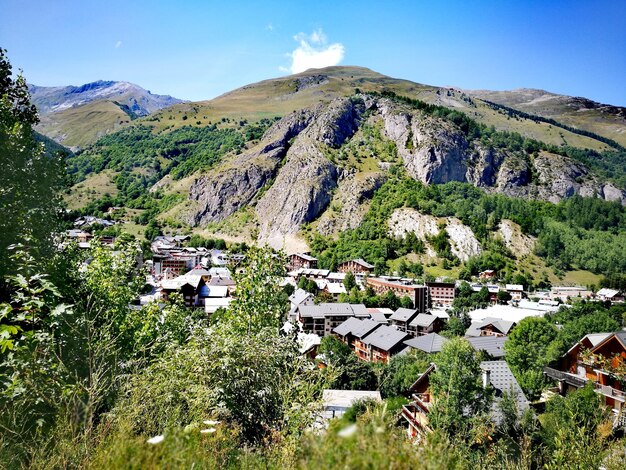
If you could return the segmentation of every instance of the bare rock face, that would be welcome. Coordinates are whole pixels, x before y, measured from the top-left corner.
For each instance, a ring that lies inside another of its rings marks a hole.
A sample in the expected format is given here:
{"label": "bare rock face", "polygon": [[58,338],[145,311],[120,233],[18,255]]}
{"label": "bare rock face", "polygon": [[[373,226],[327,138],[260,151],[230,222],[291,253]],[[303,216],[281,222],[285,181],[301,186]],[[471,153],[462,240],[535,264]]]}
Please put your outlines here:
{"label": "bare rock face", "polygon": [[351,172],[352,173],[342,175],[338,183],[337,191],[329,209],[321,216],[317,225],[317,231],[324,235],[336,234],[349,229],[353,229],[359,226],[363,219],[368,209],[367,201],[372,197],[374,193],[384,182],[386,178],[383,173],[372,173],[364,175]]}
{"label": "bare rock face", "polygon": [[298,136],[287,153],[287,159],[272,186],[258,202],[256,210],[257,218],[260,224],[259,241],[267,243],[276,249],[285,247],[286,236],[295,234],[302,224],[314,220],[326,209],[332,197],[332,192],[337,186],[340,173],[337,168],[322,151],[324,147],[339,147],[358,129],[361,116],[365,108],[363,102],[346,99],[336,99],[330,103],[324,111],[317,114],[315,121]]}
{"label": "bare rock face", "polygon": [[474,154],[470,158],[466,175],[467,181],[479,187],[491,187],[497,185],[498,171],[507,156],[506,154],[498,149],[488,148],[478,145]]}
{"label": "bare rock face", "polygon": [[[407,233],[414,232],[417,237],[425,241],[427,236],[436,236],[439,232],[439,220],[434,216],[423,214],[413,209],[407,208],[394,210],[388,222],[390,235],[397,238],[400,237],[404,238]],[[445,229],[448,235],[450,244],[451,252],[461,260],[466,261],[469,257],[479,255],[482,249],[472,230],[458,219],[453,217],[449,217],[445,219],[446,226]],[[435,256],[435,252],[427,245],[427,254],[431,256]]]}
{"label": "bare rock face", "polygon": [[507,248],[509,248],[516,256],[524,256],[533,252],[536,241],[536,238],[523,234],[519,225],[509,220],[504,219],[500,223],[498,229],[498,233]]}
{"label": "bare rock face", "polygon": [[468,144],[462,132],[454,125],[446,121],[417,113],[411,113],[398,108],[398,106],[385,99],[377,101],[376,106],[384,120],[384,126],[386,137],[395,142],[399,154],[403,160],[405,168],[410,176],[427,184],[434,183],[443,183],[451,181],[467,181],[466,174],[466,169],[469,159]]}
{"label": "bare rock face", "polygon": [[222,220],[251,202],[263,186],[270,182],[275,176],[282,160],[287,152],[289,140],[298,134],[309,125],[315,115],[316,108],[292,113],[274,124],[265,134],[259,146],[237,157],[232,161],[226,163],[213,171],[198,178],[190,188],[189,199],[193,201],[197,201],[199,209],[186,221],[192,225],[199,225]]}
{"label": "bare rock face", "polygon": [[285,235],[297,232],[301,224],[315,219],[319,214],[325,210],[331,199],[331,192],[337,185],[338,170],[310,139],[299,138],[289,151],[287,161],[272,186],[259,201],[256,208],[257,218],[260,224],[259,241],[264,242],[278,249],[283,248]]}

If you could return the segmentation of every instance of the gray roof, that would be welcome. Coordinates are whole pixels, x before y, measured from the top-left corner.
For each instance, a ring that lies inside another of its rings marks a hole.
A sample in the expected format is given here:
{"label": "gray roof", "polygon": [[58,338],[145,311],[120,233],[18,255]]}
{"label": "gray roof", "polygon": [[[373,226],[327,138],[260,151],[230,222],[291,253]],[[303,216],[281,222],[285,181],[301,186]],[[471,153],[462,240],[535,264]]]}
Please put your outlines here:
{"label": "gray roof", "polygon": [[427,327],[431,325],[438,317],[430,314],[420,313],[410,322],[409,326],[422,327]]}
{"label": "gray roof", "polygon": [[292,304],[297,305],[299,305],[306,300],[313,297],[313,294],[310,293],[303,289],[299,288],[298,288],[289,296],[289,300]]}
{"label": "gray roof", "polygon": [[360,259],[356,259],[352,260],[354,262],[361,265],[362,266],[369,269],[374,269],[375,266],[369,263],[368,264],[365,260],[358,258]]}
{"label": "gray roof", "polygon": [[351,305],[347,303],[322,303],[315,305],[299,305],[300,317],[324,318],[326,316],[354,316],[354,311]]}
{"label": "gray roof", "polygon": [[389,324],[387,318],[384,313],[380,312],[370,312],[369,314],[371,319],[379,323],[385,324]]}
{"label": "gray roof", "polygon": [[508,335],[511,329],[516,323],[512,321],[508,321],[497,318],[488,317],[480,321],[472,322],[470,326],[466,332],[465,336],[472,337],[480,336],[483,328],[491,324],[499,331],[504,335]]}
{"label": "gray roof", "polygon": [[410,320],[413,316],[417,314],[417,309],[399,308],[388,318],[391,320],[406,322]]}
{"label": "gray roof", "polygon": [[362,341],[366,344],[373,346],[385,351],[389,351],[400,343],[410,335],[400,331],[393,327],[385,325],[381,325],[381,326],[365,337]]}
{"label": "gray roof", "polygon": [[483,371],[488,370],[490,373],[490,382],[496,392],[492,405],[491,414],[495,422],[498,423],[502,420],[502,414],[498,405],[503,393],[509,393],[514,397],[517,403],[517,408],[520,413],[529,408],[529,402],[506,362],[502,360],[497,361],[487,361],[481,362],[480,366]]}
{"label": "gray roof", "polygon": [[429,334],[416,337],[409,340],[404,341],[404,344],[411,347],[411,348],[418,349],[427,353],[433,353],[441,351],[443,346],[448,340],[442,336],[441,336],[436,333],[429,333]]}
{"label": "gray roof", "polygon": [[370,314],[367,308],[364,304],[350,304],[356,317],[369,318],[370,318]]}
{"label": "gray roof", "polygon": [[361,322],[362,321],[354,317],[350,317],[342,323],[332,330],[333,332],[341,336],[345,336],[352,333],[352,331],[358,327]]}
{"label": "gray roof", "polygon": [[478,351],[482,350],[489,354],[495,358],[501,358],[505,356],[504,348],[504,344],[508,338],[505,336],[501,337],[491,336],[480,336],[478,337],[472,337],[466,338],[470,343],[475,350]]}
{"label": "gray roof", "polygon": [[381,325],[381,324],[369,319],[361,320],[355,317],[350,317],[345,321],[334,329],[333,332],[341,336],[345,336],[351,334],[358,338],[362,338]]}
{"label": "gray roof", "polygon": [[315,258],[307,254],[301,253],[296,253],[290,256],[296,256],[309,261],[317,261],[317,258]]}

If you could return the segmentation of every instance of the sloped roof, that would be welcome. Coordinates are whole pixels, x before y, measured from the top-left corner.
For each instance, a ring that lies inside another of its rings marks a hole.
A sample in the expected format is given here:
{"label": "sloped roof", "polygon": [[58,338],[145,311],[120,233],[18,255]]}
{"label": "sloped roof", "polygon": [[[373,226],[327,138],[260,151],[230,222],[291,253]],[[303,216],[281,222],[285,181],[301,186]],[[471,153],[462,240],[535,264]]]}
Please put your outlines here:
{"label": "sloped roof", "polygon": [[596,295],[599,296],[610,297],[608,298],[613,297],[619,294],[619,291],[617,290],[607,288],[603,288],[598,291]]}
{"label": "sloped roof", "polygon": [[423,313],[419,313],[409,324],[410,326],[421,327],[427,327],[431,325],[438,318],[434,315]]}
{"label": "sloped roof", "polygon": [[466,332],[465,336],[480,336],[481,330],[489,325],[494,325],[492,326],[503,334],[507,335],[513,326],[516,325],[516,322],[503,320],[498,318],[487,317],[481,321],[476,322],[472,322],[472,323]]}
{"label": "sloped roof", "polygon": [[410,320],[413,316],[417,314],[417,309],[412,309],[404,308],[400,307],[390,317],[389,319],[392,320],[405,322]]}
{"label": "sloped roof", "polygon": [[354,317],[350,317],[342,323],[333,329],[333,332],[341,336],[345,336],[352,333],[353,330],[356,329],[361,322],[362,321]]}
{"label": "sloped roof", "polygon": [[296,256],[308,261],[317,261],[317,258],[315,258],[307,254],[301,253],[295,253],[289,256]]}
{"label": "sloped roof", "polygon": [[370,318],[375,321],[379,323],[385,324],[389,324],[387,318],[384,313],[380,312],[369,312]]}
{"label": "sloped roof", "polygon": [[481,362],[480,366],[483,371],[489,370],[490,374],[490,382],[496,391],[496,395],[491,408],[491,415],[495,422],[499,423],[503,417],[498,404],[504,393],[511,394],[517,403],[517,408],[519,412],[523,412],[529,408],[529,402],[506,362],[502,360],[496,361],[487,361]]}
{"label": "sloped roof", "polygon": [[381,395],[379,391],[344,390],[333,390],[327,389],[323,391],[322,400],[325,408],[348,408],[354,404],[357,400],[372,399],[378,401],[382,400]]}
{"label": "sloped roof", "polygon": [[523,291],[523,285],[510,284],[506,284],[504,288],[508,291]]}
{"label": "sloped roof", "polygon": [[354,315],[354,311],[351,305],[347,303],[322,303],[315,305],[300,305],[299,308],[300,315],[303,317],[323,318],[328,315],[330,316],[335,315],[343,315],[350,316]]}
{"label": "sloped roof", "polygon": [[362,339],[363,343],[373,346],[385,351],[389,351],[400,343],[409,336],[409,335],[390,326],[382,325],[366,336]]}
{"label": "sloped roof", "polygon": [[404,344],[412,348],[417,349],[423,351],[427,353],[433,353],[441,351],[442,347],[448,340],[442,336],[441,336],[436,333],[429,333],[429,334],[416,337],[409,340],[404,341]]}
{"label": "sloped roof", "polygon": [[294,292],[289,296],[289,300],[292,304],[296,305],[300,305],[300,304],[308,299],[313,297],[313,295],[305,290],[300,288],[296,288]]}
{"label": "sloped roof", "polygon": [[477,352],[481,350],[489,354],[494,358],[501,358],[505,356],[504,345],[507,339],[507,336],[480,336],[476,337],[470,337],[466,338]]}

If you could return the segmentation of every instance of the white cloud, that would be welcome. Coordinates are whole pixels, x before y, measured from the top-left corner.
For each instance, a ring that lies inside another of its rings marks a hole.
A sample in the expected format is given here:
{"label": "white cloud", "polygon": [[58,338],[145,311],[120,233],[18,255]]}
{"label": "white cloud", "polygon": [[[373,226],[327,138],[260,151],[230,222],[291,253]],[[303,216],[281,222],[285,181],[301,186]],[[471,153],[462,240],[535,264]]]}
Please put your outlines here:
{"label": "white cloud", "polygon": [[299,46],[286,56],[291,57],[291,63],[290,67],[278,67],[283,72],[299,73],[311,68],[321,68],[339,64],[343,60],[345,53],[345,49],[342,43],[335,43],[328,45],[326,36],[322,30],[320,29],[314,31],[309,35],[302,33],[298,33],[293,39],[299,43]]}
{"label": "white cloud", "polygon": [[117,41],[115,45],[115,48],[120,48],[122,45],[123,44],[122,41]]}

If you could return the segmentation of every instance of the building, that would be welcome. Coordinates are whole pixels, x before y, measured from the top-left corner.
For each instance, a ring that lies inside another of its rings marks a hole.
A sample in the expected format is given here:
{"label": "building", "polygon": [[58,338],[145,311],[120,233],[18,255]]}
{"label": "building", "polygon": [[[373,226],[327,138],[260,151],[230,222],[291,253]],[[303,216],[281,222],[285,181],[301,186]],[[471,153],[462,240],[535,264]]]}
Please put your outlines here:
{"label": "building", "polygon": [[309,333],[314,333],[322,337],[331,334],[332,330],[351,317],[355,317],[364,319],[369,317],[366,307],[362,304],[334,303],[321,303],[317,305],[299,305],[296,311],[296,318],[301,325],[304,332]]}
{"label": "building", "polygon": [[489,294],[489,299],[491,303],[497,303],[498,297],[497,297],[500,290],[499,286],[495,285],[472,284],[471,287],[473,292],[481,292],[483,288],[486,288]]}
{"label": "building", "polygon": [[400,297],[408,296],[411,300],[418,313],[426,312],[428,308],[428,290],[426,286],[413,284],[406,284],[382,278],[367,278],[366,283],[367,287],[371,287],[377,295],[382,295],[391,290],[396,296]]}
{"label": "building", "polygon": [[588,383],[592,383],[595,391],[601,395],[606,405],[619,412],[624,409],[624,403],[626,403],[626,389],[621,379],[626,369],[626,332],[622,331],[611,333],[601,333],[589,334],[584,337],[561,357],[555,368],[545,367],[544,374],[558,382],[560,394],[564,394],[571,390],[583,387]]}
{"label": "building", "polygon": [[333,329],[333,333],[343,342],[349,345],[354,351],[357,356],[362,360],[369,361],[368,349],[362,341],[363,338],[368,335],[383,324],[370,319],[359,319],[355,317],[351,317],[340,325]]}
{"label": "building", "polygon": [[382,325],[360,340],[364,348],[364,355],[370,362],[379,362],[388,363],[391,357],[405,348],[404,341],[410,337],[407,333],[398,330],[392,326]]}
{"label": "building", "polygon": [[289,318],[295,320],[296,313],[296,309],[301,305],[314,305],[314,295],[300,288],[296,288],[293,293],[289,297],[290,305]]}
{"label": "building", "polygon": [[466,332],[465,336],[467,337],[490,336],[503,337],[508,335],[511,330],[516,324],[514,321],[508,321],[497,318],[486,318],[481,321],[473,322]]}
{"label": "building", "polygon": [[413,336],[419,336],[438,332],[442,330],[444,326],[444,323],[442,319],[434,315],[424,313],[420,313],[410,321],[407,330],[407,332]]}
{"label": "building", "polygon": [[448,340],[444,337],[441,336],[436,333],[431,333],[412,338],[403,342],[408,348],[409,350],[412,349],[418,350],[429,354],[434,353],[440,352],[443,346]]}
{"label": "building", "polygon": [[601,301],[622,302],[624,301],[624,295],[620,291],[606,288],[601,288],[596,294],[596,298]]}
{"label": "building", "polygon": [[[505,361],[500,360],[496,361],[484,361],[480,364],[483,388],[493,390],[493,399],[490,411],[490,417],[494,423],[500,424],[504,418],[500,408],[500,402],[505,394],[512,396],[516,402],[518,412],[522,413],[529,408],[529,402],[519,384]],[[429,412],[436,399],[430,392],[430,376],[436,369],[432,364],[418,379],[411,387],[409,391],[413,400],[402,408],[402,415],[407,425],[407,435],[413,439],[418,439],[431,431],[429,424]]]}
{"label": "building", "polygon": [[363,274],[368,274],[374,271],[375,266],[367,262],[362,259],[355,259],[340,263],[337,268],[338,272],[343,273],[351,272],[354,274],[360,273]]}
{"label": "building", "polygon": [[426,282],[426,287],[427,285],[430,305],[434,307],[451,307],[455,298],[456,288],[455,283],[435,282]]}
{"label": "building", "polygon": [[399,330],[404,332],[408,332],[409,324],[418,314],[417,310],[413,309],[404,308],[400,307],[389,318],[390,324],[394,326]]}
{"label": "building", "polygon": [[479,279],[482,280],[489,280],[496,279],[497,275],[496,271],[494,270],[486,270],[479,273]]}
{"label": "building", "polygon": [[506,292],[507,292],[511,295],[511,299],[515,301],[519,301],[522,300],[523,296],[523,289],[524,291],[523,285],[506,284],[505,287]]}
{"label": "building", "polygon": [[301,268],[306,268],[310,269],[313,268],[317,268],[317,264],[318,260],[310,255],[302,253],[296,253],[289,256],[288,270],[293,271],[297,270]]}
{"label": "building", "polygon": [[484,351],[491,357],[494,359],[499,359],[504,358],[505,354],[504,345],[508,337],[506,336],[478,336],[474,337],[465,337],[476,351]]}
{"label": "building", "polygon": [[572,298],[590,298],[593,296],[593,292],[585,287],[577,286],[563,287],[565,286],[553,286],[550,291],[549,296],[553,299],[558,299],[565,302]]}
{"label": "building", "polygon": [[341,417],[347,409],[354,405],[357,401],[370,400],[380,402],[383,400],[379,391],[344,390],[333,390],[327,389],[323,391],[322,399],[324,411],[323,412],[322,417],[326,419],[331,419],[337,417]]}

